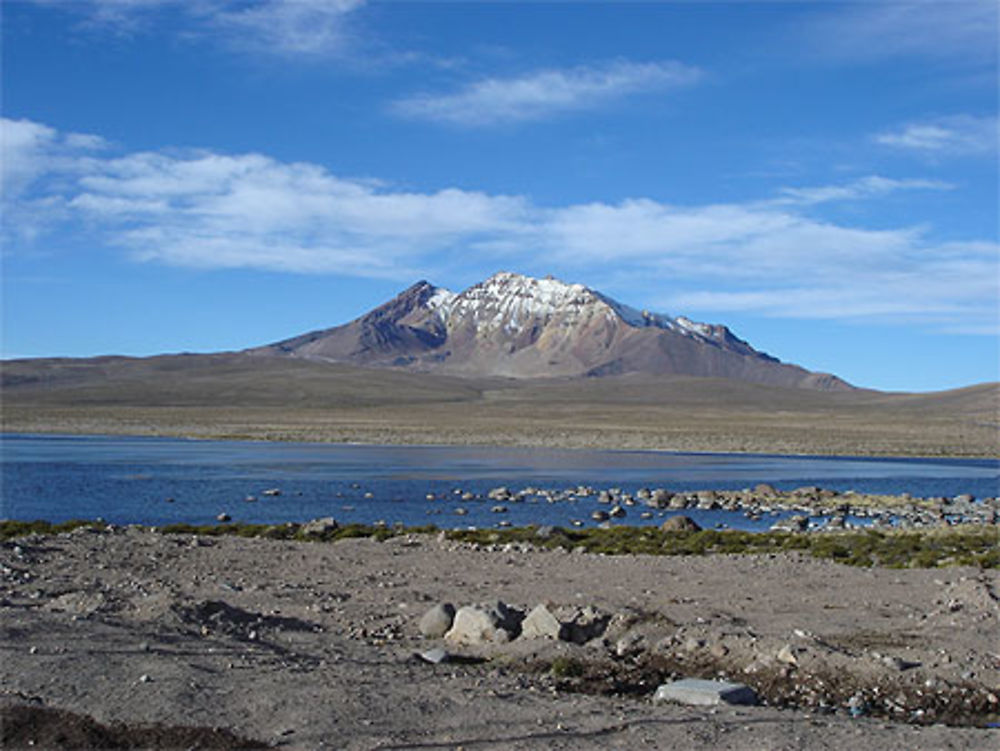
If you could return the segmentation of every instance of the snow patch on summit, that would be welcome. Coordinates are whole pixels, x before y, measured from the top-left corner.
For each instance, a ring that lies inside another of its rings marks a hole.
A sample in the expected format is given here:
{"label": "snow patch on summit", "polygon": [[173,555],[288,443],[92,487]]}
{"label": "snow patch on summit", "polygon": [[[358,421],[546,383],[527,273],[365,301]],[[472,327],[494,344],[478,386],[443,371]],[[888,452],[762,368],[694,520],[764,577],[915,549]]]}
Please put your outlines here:
{"label": "snow patch on summit", "polygon": [[426,300],[425,305],[430,309],[436,311],[447,307],[457,295],[453,292],[445,288],[439,287],[434,287],[434,293]]}
{"label": "snow patch on summit", "polygon": [[483,333],[500,330],[516,336],[530,326],[546,326],[557,316],[561,326],[571,327],[585,320],[594,320],[600,317],[611,323],[617,318],[635,328],[656,328],[673,331],[699,340],[718,341],[721,335],[716,327],[682,317],[674,318],[625,305],[579,283],[567,284],[552,277],[534,278],[510,272],[499,272],[488,279],[457,294],[439,287],[427,303],[428,308],[435,311],[445,325],[469,320]]}
{"label": "snow patch on summit", "polygon": [[692,321],[686,317],[680,316],[674,319],[680,327],[688,331],[691,331],[706,337],[713,337],[713,328],[711,325]]}
{"label": "snow patch on summit", "polygon": [[581,284],[567,284],[551,278],[537,279],[509,272],[500,272],[483,282],[447,299],[442,298],[436,309],[446,323],[455,320],[471,320],[484,331],[502,329],[515,334],[538,322],[545,323],[557,314],[567,315],[570,323],[582,316],[587,309],[602,301],[596,294]]}

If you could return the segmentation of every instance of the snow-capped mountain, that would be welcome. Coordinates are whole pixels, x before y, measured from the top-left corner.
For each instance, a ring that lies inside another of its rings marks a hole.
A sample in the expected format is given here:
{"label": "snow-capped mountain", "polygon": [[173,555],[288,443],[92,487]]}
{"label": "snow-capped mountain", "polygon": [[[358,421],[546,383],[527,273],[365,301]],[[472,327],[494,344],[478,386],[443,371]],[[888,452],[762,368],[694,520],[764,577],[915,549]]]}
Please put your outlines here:
{"label": "snow-capped mountain", "polygon": [[421,280],[389,302],[348,324],[306,334],[251,351],[255,353],[474,376],[499,376],[519,378],[593,376],[635,373],[723,377],[787,386],[828,389],[851,388],[835,376],[812,373],[796,366],[784,364],[733,335],[729,328],[637,310],[582,285],[501,272],[457,294]]}

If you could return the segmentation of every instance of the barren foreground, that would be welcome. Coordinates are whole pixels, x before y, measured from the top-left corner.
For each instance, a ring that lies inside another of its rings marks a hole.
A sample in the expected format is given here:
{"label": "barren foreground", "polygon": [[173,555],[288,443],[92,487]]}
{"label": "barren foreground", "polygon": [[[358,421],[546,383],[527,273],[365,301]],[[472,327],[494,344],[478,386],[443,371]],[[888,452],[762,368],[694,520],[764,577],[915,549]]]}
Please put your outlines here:
{"label": "barren foreground", "polygon": [[[428,535],[318,543],[163,534],[137,529],[102,531],[83,528],[67,534],[16,539],[2,546],[2,659],[0,674],[10,729],[11,706],[54,707],[110,722],[225,728],[239,736],[286,749],[515,748],[844,749],[864,744],[867,749],[997,748],[999,730],[934,724],[939,720],[982,724],[995,719],[1000,670],[997,573],[966,568],[919,570],[858,569],[796,556],[616,557],[521,548],[477,548]],[[584,643],[519,637],[507,643],[468,646],[420,636],[420,617],[437,602],[495,604],[498,599],[525,613],[543,602],[563,621],[578,624]],[[767,706],[693,708],[651,703],[650,694],[659,681],[679,676],[712,677],[720,673],[758,689]],[[445,646],[452,659],[433,665],[413,656],[434,646]],[[200,747],[226,747],[217,733]],[[9,732],[11,746],[33,739]]]}

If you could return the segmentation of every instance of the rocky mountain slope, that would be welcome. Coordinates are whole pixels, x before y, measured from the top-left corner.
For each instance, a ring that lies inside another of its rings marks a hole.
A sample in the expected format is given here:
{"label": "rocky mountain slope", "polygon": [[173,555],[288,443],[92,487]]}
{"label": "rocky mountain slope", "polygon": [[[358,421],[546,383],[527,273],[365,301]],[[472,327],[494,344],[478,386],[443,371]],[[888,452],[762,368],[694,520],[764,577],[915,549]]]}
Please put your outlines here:
{"label": "rocky mountain slope", "polygon": [[718,377],[773,385],[828,390],[847,390],[853,387],[835,376],[807,371],[758,351],[723,326],[695,322],[683,317],[673,318],[631,308],[582,285],[501,272],[457,294],[421,280],[394,299],[348,324],[312,332],[250,351],[255,354],[469,376],[499,376],[517,378],[601,376],[632,373]]}

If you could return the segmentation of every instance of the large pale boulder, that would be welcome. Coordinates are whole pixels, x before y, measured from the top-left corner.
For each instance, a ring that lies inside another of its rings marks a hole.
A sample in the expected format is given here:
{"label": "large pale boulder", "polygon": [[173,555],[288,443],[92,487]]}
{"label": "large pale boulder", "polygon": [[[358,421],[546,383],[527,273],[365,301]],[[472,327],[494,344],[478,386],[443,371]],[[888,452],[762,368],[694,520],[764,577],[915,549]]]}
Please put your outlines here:
{"label": "large pale boulder", "polygon": [[502,602],[497,602],[493,607],[480,605],[464,606],[457,610],[451,628],[444,636],[445,640],[457,645],[476,645],[508,642],[518,634],[522,615]]}
{"label": "large pale boulder", "polygon": [[528,639],[551,639],[556,640],[560,638],[563,628],[560,622],[544,604],[539,604],[530,612],[521,624],[521,638]]}
{"label": "large pale boulder", "polygon": [[418,626],[420,633],[427,638],[439,638],[445,635],[452,627],[456,612],[454,606],[446,602],[437,604],[428,610],[422,617]]}

